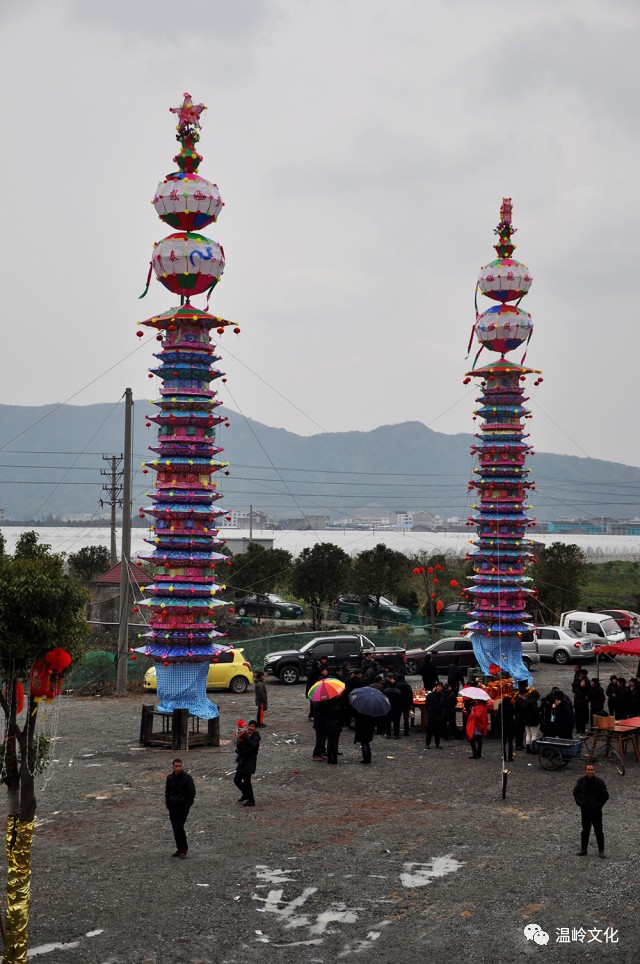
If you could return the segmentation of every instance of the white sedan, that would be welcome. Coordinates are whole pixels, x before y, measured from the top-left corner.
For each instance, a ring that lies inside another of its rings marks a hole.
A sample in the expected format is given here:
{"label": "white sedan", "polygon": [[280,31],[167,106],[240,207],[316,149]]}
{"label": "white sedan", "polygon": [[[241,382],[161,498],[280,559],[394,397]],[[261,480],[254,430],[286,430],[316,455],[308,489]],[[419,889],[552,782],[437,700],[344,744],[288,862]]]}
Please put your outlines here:
{"label": "white sedan", "polygon": [[565,665],[572,661],[595,658],[594,647],[594,642],[591,637],[578,634],[574,629],[557,626],[538,626],[537,631],[537,638],[538,650],[541,660],[553,660],[556,664]]}

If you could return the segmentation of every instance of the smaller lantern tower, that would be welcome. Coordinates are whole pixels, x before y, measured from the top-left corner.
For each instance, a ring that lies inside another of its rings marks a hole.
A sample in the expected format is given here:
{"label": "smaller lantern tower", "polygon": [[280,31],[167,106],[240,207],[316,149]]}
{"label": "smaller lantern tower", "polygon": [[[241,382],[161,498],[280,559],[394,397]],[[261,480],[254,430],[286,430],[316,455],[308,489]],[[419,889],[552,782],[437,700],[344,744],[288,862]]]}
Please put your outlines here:
{"label": "smaller lantern tower", "polygon": [[473,563],[474,575],[466,592],[472,599],[472,622],[467,623],[478,664],[485,675],[496,665],[517,680],[531,679],[522,659],[522,634],[531,630],[530,615],[526,610],[527,599],[533,592],[526,568],[532,557],[532,542],[525,537],[526,529],[534,523],[527,513],[527,492],[535,486],[528,478],[527,456],[532,453],[523,424],[531,415],[525,404],[524,384],[528,375],[541,373],[506,359],[505,355],[529,340],[533,328],[530,315],[516,307],[533,282],[526,265],[512,259],[514,249],[511,198],[504,198],[500,212],[500,222],[495,230],[500,238],[495,248],[498,258],[481,269],[478,281],[479,292],[500,303],[477,316],[474,331],[481,347],[501,354],[499,361],[468,372],[466,379],[479,378],[481,391],[475,415],[483,420],[471,450],[478,460],[469,489],[478,491],[479,499],[467,524],[477,528],[476,548],[467,556]]}

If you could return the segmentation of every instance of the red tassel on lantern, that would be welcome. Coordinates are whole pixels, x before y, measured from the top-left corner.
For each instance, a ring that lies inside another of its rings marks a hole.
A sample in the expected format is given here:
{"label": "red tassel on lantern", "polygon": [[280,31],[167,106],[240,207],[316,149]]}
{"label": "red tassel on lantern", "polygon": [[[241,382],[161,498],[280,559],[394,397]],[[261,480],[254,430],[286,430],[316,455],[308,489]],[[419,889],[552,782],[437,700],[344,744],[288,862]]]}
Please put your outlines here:
{"label": "red tassel on lantern", "polygon": [[49,689],[52,670],[43,659],[36,659],[31,670],[30,681],[30,695],[37,698],[41,698],[47,695]]}

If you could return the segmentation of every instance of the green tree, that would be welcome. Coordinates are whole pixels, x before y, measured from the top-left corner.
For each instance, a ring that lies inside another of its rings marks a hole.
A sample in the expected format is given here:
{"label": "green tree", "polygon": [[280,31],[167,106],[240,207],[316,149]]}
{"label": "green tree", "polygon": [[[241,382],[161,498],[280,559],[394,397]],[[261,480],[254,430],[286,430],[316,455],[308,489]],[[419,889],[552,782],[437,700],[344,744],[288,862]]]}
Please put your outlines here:
{"label": "green tree", "polygon": [[[284,589],[288,586],[293,557],[287,550],[266,548],[256,543],[249,543],[245,552],[234,556],[232,562],[232,575],[227,584],[234,589],[236,596],[241,596],[250,593],[266,593]],[[258,620],[260,620],[260,611],[258,607]]]}
{"label": "green tree", "polygon": [[311,609],[313,630],[320,630],[324,611],[343,590],[348,585],[351,567],[351,559],[344,550],[332,543],[317,543],[313,547],[304,549],[295,561],[291,577],[291,588],[296,595],[307,601]]}
{"label": "green tree", "polygon": [[[48,651],[61,647],[75,659],[82,650],[87,631],[84,613],[89,596],[79,584],[65,575],[62,557],[50,554],[47,547],[38,544],[35,534],[26,533],[19,542],[14,557],[0,556],[0,672],[2,684],[0,704],[6,719],[1,779],[8,789],[8,810],[6,843],[7,869],[7,888],[4,961],[19,964],[27,961],[27,934],[31,847],[36,807],[34,776],[47,765],[48,748],[46,742],[36,731],[40,698],[30,692],[34,664],[46,667],[46,662],[39,663]],[[26,709],[20,714],[19,705],[23,688],[26,694]]]}
{"label": "green tree", "polygon": [[372,596],[375,600],[376,607],[379,607],[380,597],[388,595],[394,596],[404,588],[408,580],[408,560],[406,555],[379,543],[372,549],[359,553],[353,565],[352,576],[352,586],[354,591],[362,597]]}
{"label": "green tree", "polygon": [[530,572],[538,598],[532,605],[536,621],[540,623],[557,623],[562,612],[576,608],[579,601],[581,588],[587,576],[587,569],[583,552],[576,544],[567,545],[557,542],[540,550],[535,564]]}
{"label": "green tree", "polygon": [[14,555],[14,559],[33,559],[42,558],[48,555],[51,549],[50,545],[39,543],[39,534],[32,529],[21,534],[16,544]]}
{"label": "green tree", "polygon": [[459,601],[462,590],[466,584],[467,574],[464,561],[452,554],[435,553],[430,554],[422,550],[409,561],[413,576],[420,588],[421,607],[430,627],[432,641],[436,640],[437,623],[436,618],[438,612],[449,603]]}
{"label": "green tree", "polygon": [[68,557],[68,561],[72,574],[86,581],[90,581],[107,571],[110,567],[110,552],[105,546],[94,545],[81,548],[77,553],[71,553]]}

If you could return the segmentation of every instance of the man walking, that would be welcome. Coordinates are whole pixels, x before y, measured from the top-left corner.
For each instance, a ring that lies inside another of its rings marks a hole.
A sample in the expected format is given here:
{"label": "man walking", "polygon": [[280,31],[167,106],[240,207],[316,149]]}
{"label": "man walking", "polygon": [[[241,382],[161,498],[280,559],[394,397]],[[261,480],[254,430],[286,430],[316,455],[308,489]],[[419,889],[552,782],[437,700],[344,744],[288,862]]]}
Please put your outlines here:
{"label": "man walking", "polygon": [[236,746],[237,765],[234,780],[235,784],[241,792],[241,796],[238,801],[246,807],[255,807],[255,800],[250,777],[256,772],[257,758],[260,746],[260,736],[257,730],[257,724],[255,720],[250,720],[245,729],[241,730],[237,737]]}
{"label": "man walking", "polygon": [[593,828],[599,852],[599,857],[605,858],[604,839],[602,821],[603,817],[602,809],[609,798],[608,790],[604,781],[595,775],[595,766],[589,762],[585,767],[585,775],[579,778],[573,792],[576,803],[581,809],[582,820],[581,849],[577,852],[577,856],[586,856],[591,828]]}
{"label": "man walking", "polygon": [[168,810],[176,844],[176,851],[172,856],[183,859],[187,857],[188,849],[186,834],[184,828],[191,807],[195,799],[196,791],[193,779],[190,775],[184,771],[182,760],[176,757],[172,764],[172,772],[166,777],[165,792],[165,803]]}
{"label": "man walking", "polygon": [[254,692],[255,690],[255,702],[257,709],[257,724],[258,728],[263,728],[267,725],[264,722],[265,713],[268,707],[268,702],[267,691],[265,681],[265,675],[263,671],[257,671],[255,675]]}

